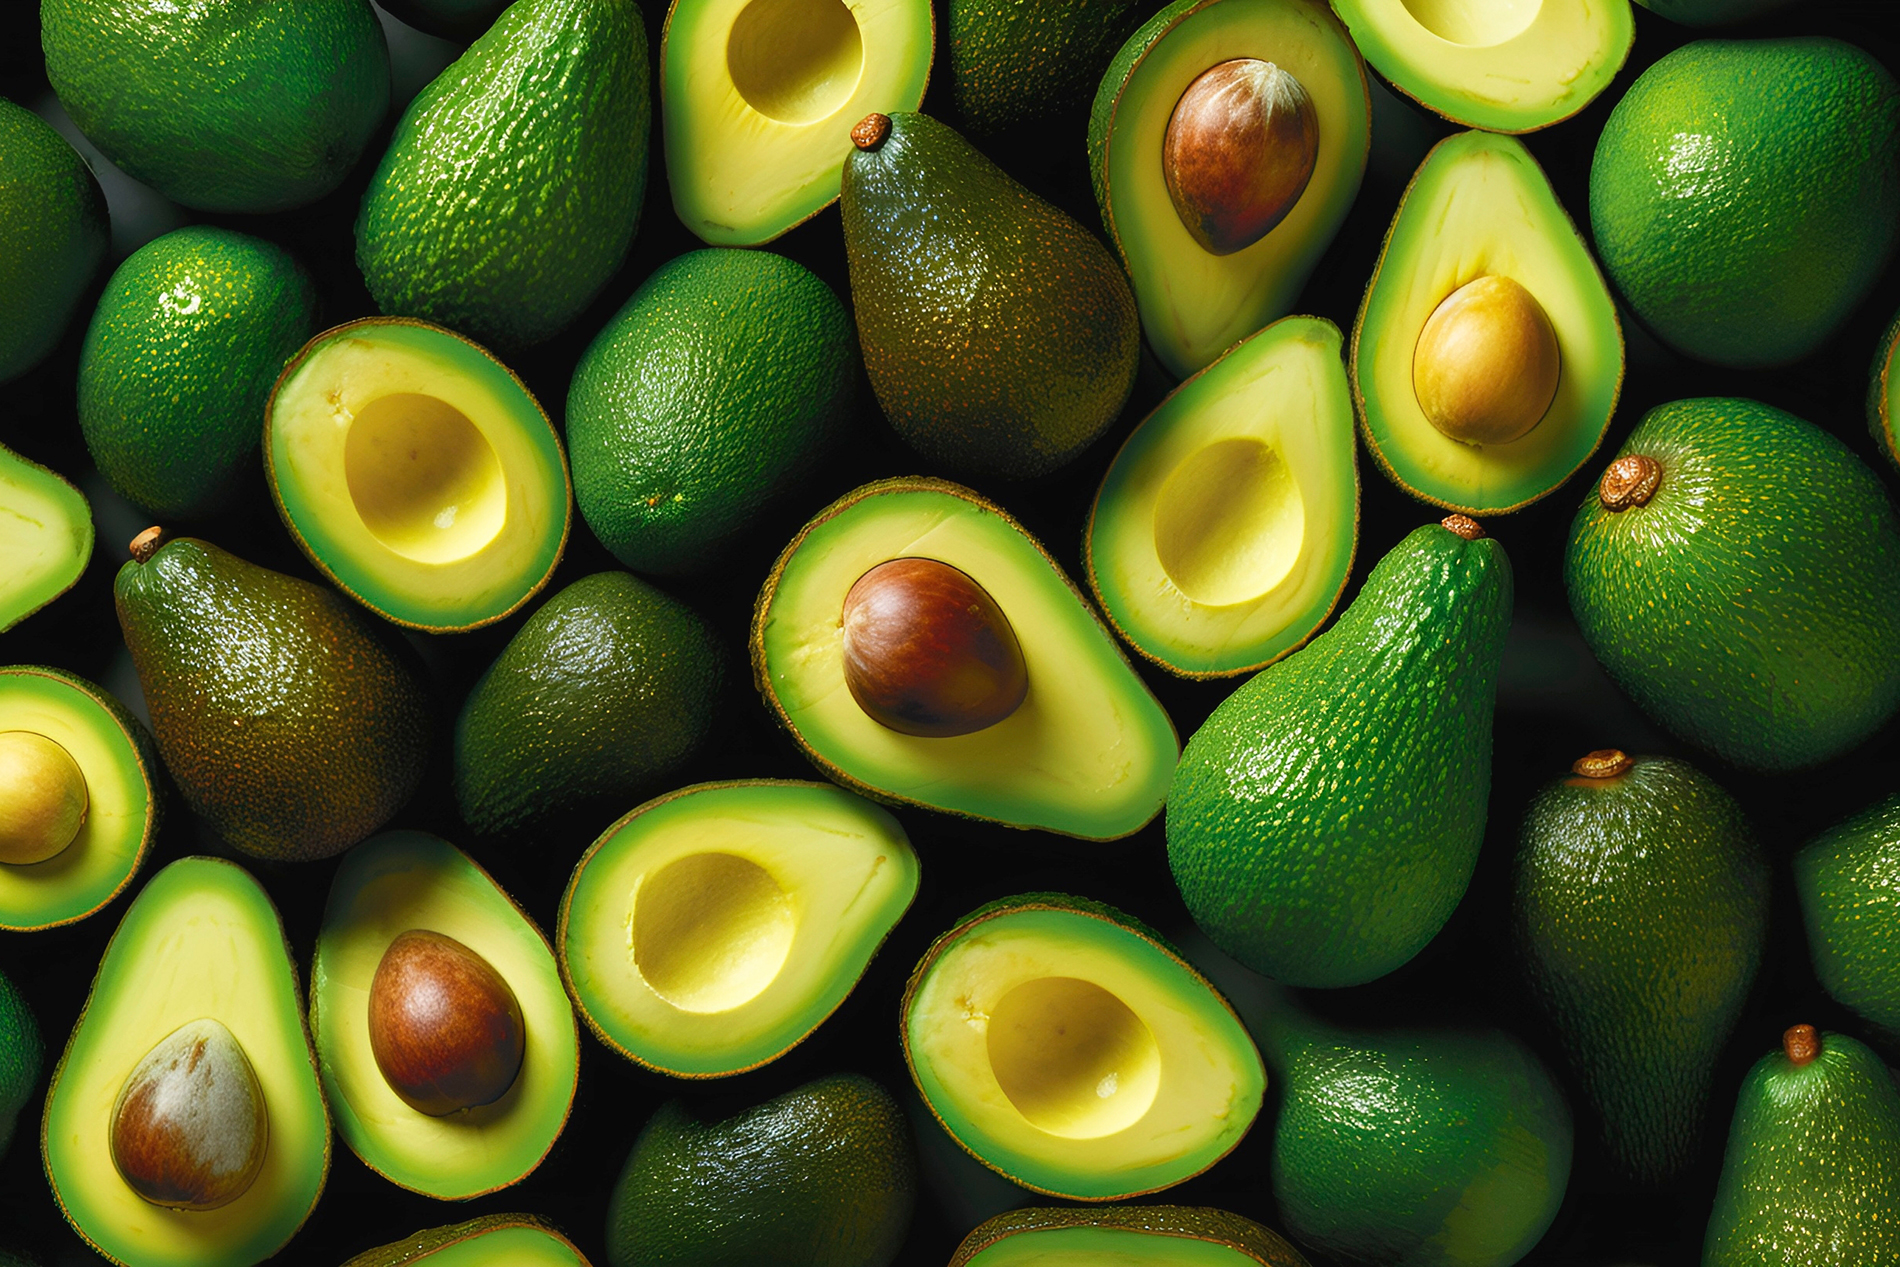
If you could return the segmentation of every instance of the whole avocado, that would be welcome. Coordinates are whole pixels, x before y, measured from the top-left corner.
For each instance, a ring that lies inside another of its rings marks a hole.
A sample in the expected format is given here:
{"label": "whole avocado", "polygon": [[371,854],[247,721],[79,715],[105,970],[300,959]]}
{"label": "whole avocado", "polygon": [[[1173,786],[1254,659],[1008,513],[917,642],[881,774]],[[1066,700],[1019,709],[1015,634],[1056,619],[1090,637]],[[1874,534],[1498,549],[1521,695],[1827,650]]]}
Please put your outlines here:
{"label": "whole avocado", "polygon": [[1800,850],[1793,859],[1793,872],[1814,973],[1829,995],[1868,1021],[1889,1042],[1900,1042],[1900,932],[1900,797],[1892,797],[1826,830]]}
{"label": "whole avocado", "polygon": [[0,1157],[4,1157],[13,1134],[18,1116],[31,1097],[39,1076],[43,1055],[43,1046],[37,1022],[17,989],[4,973],[0,973]]}
{"label": "whole avocado", "polygon": [[106,206],[98,182],[78,153],[49,124],[27,109],[0,98],[0,293],[8,297],[9,319],[0,325],[0,383],[12,379],[34,366],[52,350],[105,258],[109,235]]}

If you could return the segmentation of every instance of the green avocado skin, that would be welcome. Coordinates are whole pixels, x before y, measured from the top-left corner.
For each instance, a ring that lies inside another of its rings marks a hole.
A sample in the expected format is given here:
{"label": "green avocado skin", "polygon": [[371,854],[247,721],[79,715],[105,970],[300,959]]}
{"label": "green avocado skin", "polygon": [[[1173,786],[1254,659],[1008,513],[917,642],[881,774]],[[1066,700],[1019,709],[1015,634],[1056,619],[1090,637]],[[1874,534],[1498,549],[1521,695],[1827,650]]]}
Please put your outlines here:
{"label": "green avocado skin", "polygon": [[1790,0],[1635,0],[1639,4],[1662,17],[1678,24],[1695,27],[1710,27],[1742,22],[1786,5]]}
{"label": "green avocado skin", "polygon": [[1672,347],[1692,357],[1730,367],[1770,367],[1797,361],[1821,345],[1879,279],[1900,235],[1900,87],[1874,57],[1837,39],[1817,38],[1697,42],[1671,52],[1647,70],[1619,101],[1599,137],[1590,174],[1590,213],[1598,255],[1617,287],[1645,325]]}
{"label": "green avocado skin", "polygon": [[37,1022],[24,1000],[4,973],[0,973],[0,1157],[4,1157],[14,1132],[18,1116],[31,1098],[39,1077],[43,1056],[43,1046]]}
{"label": "green avocado skin", "polygon": [[31,111],[0,98],[0,294],[6,294],[10,318],[0,325],[0,383],[18,376],[42,360],[55,346],[106,255],[109,234],[106,207],[99,185],[81,157],[61,135]]}
{"label": "green avocado skin", "polygon": [[1878,1028],[1890,1042],[1900,1043],[1900,796],[1893,797],[1832,827],[1802,848],[1793,858],[1793,871],[1815,974],[1829,994]]}
{"label": "green avocado skin", "polygon": [[1740,809],[1721,787],[1686,763],[1667,758],[1637,758],[1628,773],[1606,779],[1560,778],[1537,793],[1524,820],[1515,870],[1512,917],[1515,943],[1536,997],[1593,1109],[1605,1153],[1628,1179],[1645,1186],[1664,1185],[1693,1160],[1707,1105],[1713,1068],[1735,1027],[1759,967],[1768,919],[1769,866]]}
{"label": "green avocado skin", "polygon": [[591,343],[575,370],[568,397],[567,434],[578,507],[598,538],[630,569],[673,575],[704,569],[780,495],[797,486],[841,436],[852,416],[858,366],[849,314],[830,288],[802,265],[772,252],[710,248],[680,256],[658,269]]}
{"label": "green avocado skin", "polygon": [[1900,525],[1876,476],[1837,439],[1795,416],[1746,399],[1702,398],[1663,404],[1644,417],[1617,455],[1647,455],[1661,467],[1661,480],[1649,502],[1610,512],[1593,486],[1572,524],[1564,567],[1571,608],[1584,638],[1612,678],[1651,717],[1679,736],[1741,767],[1780,771],[1818,764],[1848,750],[1885,723],[1900,703]]}
{"label": "green avocado skin", "polygon": [[384,36],[369,0],[196,0],[40,0],[41,28],[48,78],[76,126],[115,164],[178,203],[210,212],[273,212],[303,206],[341,184],[381,124],[389,104],[389,58]]}
{"label": "green avocado skin", "polygon": [[273,384],[285,364],[317,329],[317,296],[312,278],[285,250],[264,240],[224,229],[196,225],[166,234],[135,251],[114,273],[92,318],[81,356],[78,386],[78,419],[93,460],[115,491],[146,510],[168,517],[199,517],[230,503],[245,476],[254,474],[264,412]]}
{"label": "green avocado skin", "polygon": [[606,1238],[610,1267],[884,1267],[895,1260],[909,1226],[918,1187],[910,1131],[901,1110],[881,1086],[856,1074],[822,1078],[724,1121],[702,1124],[677,1099],[661,1106],[636,1140],[609,1202]]}
{"label": "green avocado skin", "polygon": [[549,339],[576,318],[621,265],[637,227],[645,188],[650,111],[647,42],[641,11],[632,0],[517,0],[475,43],[421,92],[406,111],[363,199],[356,227],[357,261],[370,291],[384,314],[423,318],[498,347],[514,349]]}
{"label": "green avocado skin", "polygon": [[1489,537],[1470,542],[1434,523],[1413,531],[1380,561],[1338,623],[1302,650],[1258,673],[1219,706],[1189,742],[1175,774],[1165,812],[1169,863],[1193,919],[1219,947],[1250,968],[1289,984],[1331,987],[1369,982],[1408,961],[1436,934],[1462,897],[1475,865],[1486,819],[1496,678],[1512,607],[1512,575],[1503,549]]}
{"label": "green avocado skin", "polygon": [[1088,108],[1108,63],[1142,19],[1144,6],[1131,0],[950,0],[948,11],[948,47],[954,100],[960,117],[975,135],[993,135]]}

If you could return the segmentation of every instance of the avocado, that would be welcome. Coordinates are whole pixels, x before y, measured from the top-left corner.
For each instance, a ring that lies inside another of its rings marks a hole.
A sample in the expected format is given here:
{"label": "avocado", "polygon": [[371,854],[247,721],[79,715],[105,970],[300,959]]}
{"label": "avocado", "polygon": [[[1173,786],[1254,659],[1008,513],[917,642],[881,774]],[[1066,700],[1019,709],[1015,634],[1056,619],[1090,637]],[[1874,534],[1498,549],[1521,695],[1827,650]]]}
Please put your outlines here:
{"label": "avocado", "polygon": [[1900,925],[1895,916],[1896,894],[1900,894],[1900,798],[1890,798],[1822,832],[1793,855],[1793,873],[1815,975],[1831,997],[1853,1009],[1891,1042],[1900,1042],[1900,964],[1892,950]]}
{"label": "avocado", "polygon": [[1340,357],[1341,333],[1325,319],[1289,316],[1244,340],[1172,392],[1126,440],[1097,490],[1084,536],[1084,559],[1091,590],[1109,622],[1134,650],[1174,673],[1194,679],[1227,676],[1257,669],[1299,648],[1330,615],[1350,576],[1357,541],[1359,486],[1354,452],[1352,403]]}
{"label": "avocado", "polygon": [[487,30],[506,7],[511,0],[387,0],[379,6],[405,24],[439,38],[464,43],[471,42]]}
{"label": "avocado", "polygon": [[637,228],[645,189],[650,108],[645,27],[635,0],[519,0],[410,103],[365,193],[356,225],[356,258],[370,293],[383,313],[435,321],[482,342],[509,350],[544,341],[569,326],[619,268]]}
{"label": "avocado", "polygon": [[1739,806],[1715,782],[1685,762],[1603,749],[1577,760],[1570,775],[1543,787],[1526,812],[1515,865],[1512,906],[1513,939],[1536,999],[1593,1111],[1603,1152],[1623,1177],[1648,1188],[1666,1185],[1695,1159],[1715,1069],[1745,1005],[1763,954],[1771,885],[1768,863]]}
{"label": "avocado", "polygon": [[1078,223],[1016,182],[953,130],[925,114],[869,115],[854,130],[842,180],[841,211],[853,301],[867,374],[883,410],[901,437],[931,462],[955,472],[1020,479],[1049,473],[1072,460],[1115,420],[1134,383],[1139,344],[1137,313],[1126,279],[1101,243]]}
{"label": "avocado", "polygon": [[317,297],[313,279],[287,251],[260,238],[210,226],[191,226],[164,235],[136,250],[114,273],[93,315],[80,358],[77,405],[80,426],[93,461],[117,493],[144,509],[168,517],[200,518],[231,503],[245,479],[255,479],[260,417],[279,371],[316,328]]}
{"label": "avocado", "polygon": [[1088,107],[1098,81],[1120,46],[1141,22],[1143,5],[1134,0],[1066,0],[1053,4],[1024,0],[950,0],[948,7],[948,43],[952,94],[959,118],[971,133],[988,137],[1066,120],[1066,116]]}
{"label": "avocado", "polygon": [[4,632],[67,592],[83,576],[93,552],[94,528],[90,503],[82,492],[62,476],[0,445],[0,555],[6,558],[9,566],[0,576],[0,632]]}
{"label": "avocado", "polygon": [[[137,873],[158,832],[164,803],[163,771],[146,728],[115,698],[95,683],[58,669],[36,666],[0,667],[0,823],[0,903],[0,930],[29,930],[53,927],[86,918],[116,898]],[[32,831],[31,824],[48,822],[48,808],[64,799],[78,811],[63,818],[65,827],[50,834]]]}
{"label": "avocado", "polygon": [[924,1103],[950,1136],[983,1163],[1031,1191],[1081,1201],[1115,1200],[1169,1188],[1207,1170],[1240,1143],[1261,1107],[1267,1077],[1252,1038],[1221,994],[1158,934],[1110,906],[1062,894],[1024,894],[980,907],[934,941],[909,979],[899,1014],[905,1057]]}
{"label": "avocado", "polygon": [[[1370,144],[1371,108],[1363,62],[1342,25],[1321,0],[1174,0],[1129,37],[1105,72],[1093,103],[1088,132],[1088,168],[1105,230],[1132,282],[1143,330],[1157,359],[1176,378],[1199,371],[1238,341],[1292,310],[1300,291],[1346,217],[1361,184]],[[1247,227],[1207,241],[1202,212],[1225,210],[1217,219]],[[1170,157],[1202,156],[1184,191]],[[1202,107],[1183,114],[1184,126],[1173,123],[1184,104]]]}
{"label": "avocado", "polygon": [[1870,375],[1867,403],[1869,427],[1877,447],[1889,463],[1900,466],[1900,434],[1896,434],[1896,425],[1900,423],[1900,377],[1893,374],[1896,347],[1900,347],[1900,315],[1896,315],[1879,344]]}
{"label": "avocado", "polygon": [[29,1007],[6,975],[0,971],[0,1157],[4,1157],[15,1130],[19,1114],[31,1099],[41,1072],[43,1048],[39,1027]]}
{"label": "avocado", "polygon": [[335,855],[370,834],[406,803],[423,776],[435,710],[414,652],[377,628],[333,590],[254,565],[197,538],[163,540],[156,528],[140,535],[113,585],[119,624],[143,688],[160,754],[188,805],[236,848],[257,858],[299,862]]}
{"label": "avocado", "polygon": [[915,111],[923,100],[933,57],[934,21],[929,0],[886,0],[877,4],[846,4],[839,0],[671,0],[661,38],[659,73],[667,181],[677,216],[688,229],[712,246],[750,246],[772,241],[836,201],[853,128],[869,111]]}
{"label": "avocado", "polygon": [[390,62],[383,31],[369,0],[323,0],[287,5],[268,0],[222,0],[215,4],[158,4],[145,0],[40,0],[40,29],[48,79],[75,125],[105,156],[131,176],[184,206],[212,212],[278,212],[311,203],[340,185],[382,123],[389,104]]}
{"label": "avocado", "polygon": [[1350,367],[1366,448],[1393,482],[1418,499],[1474,516],[1511,512],[1555,490],[1587,461],[1610,426],[1623,379],[1624,347],[1614,302],[1587,248],[1530,152],[1516,139],[1474,130],[1440,141],[1423,161],[1401,201],[1355,322]]}
{"label": "avocado", "polygon": [[[85,1241],[113,1262],[144,1267],[249,1267],[282,1249],[308,1217],[323,1189],[330,1158],[330,1126],[302,1018],[297,976],[278,913],[259,883],[235,863],[194,856],[174,862],[150,878],[129,907],[105,951],[85,1005],[47,1092],[42,1140],[46,1173],[62,1212]],[[146,1156],[126,1152],[125,1108],[143,1065],[182,1030],[197,1026],[221,1035],[222,1056],[249,1070],[264,1152],[246,1188],[215,1210],[175,1208],[150,1201],[121,1173],[138,1161],[171,1158],[187,1177],[186,1161],[229,1153],[251,1125],[218,1110],[230,1107],[219,1084],[172,1083],[185,1109],[173,1119],[173,1131],[148,1131]]]}
{"label": "avocado", "polygon": [[699,1121],[679,1099],[662,1104],[636,1139],[609,1201],[606,1236],[610,1267],[807,1267],[883,1267],[895,1261],[914,1208],[917,1185],[910,1133],[902,1112],[882,1087],[861,1075],[840,1074],[822,1078],[722,1121]]}
{"label": "avocado", "polygon": [[1466,891],[1482,841],[1490,782],[1492,714],[1497,675],[1512,609],[1512,571],[1502,548],[1467,517],[1455,516],[1412,532],[1380,560],[1336,625],[1300,651],[1260,672],[1221,703],[1188,743],[1168,795],[1166,826],[1170,868],[1190,914],[1217,946],[1250,968],[1289,984],[1332,987],[1370,982],[1407,962],[1435,936]]}
{"label": "avocado", "polygon": [[425,1230],[354,1256],[342,1267],[408,1267],[412,1264],[427,1263],[429,1267],[589,1267],[588,1261],[564,1235],[538,1216],[525,1214],[494,1214],[457,1224]]}
{"label": "avocado", "polygon": [[[1590,171],[1590,213],[1598,255],[1619,292],[1645,326],[1675,351],[1725,367],[1758,368],[1789,364],[1823,346],[1880,278],[1900,236],[1900,87],[1880,62],[1859,48],[1829,37],[1702,41],[1673,50],[1646,70],[1617,103],[1599,137]],[[1759,91],[1764,82],[1779,85],[1771,96]]]}
{"label": "avocado", "polygon": [[625,572],[601,572],[575,581],[548,599],[516,633],[464,700],[454,738],[454,787],[463,820],[483,835],[503,835],[646,796],[708,741],[725,672],[725,653],[705,621],[688,606]]}
{"label": "avocado", "polygon": [[0,227],[0,292],[8,296],[9,319],[0,330],[0,383],[25,373],[52,351],[105,259],[109,235],[106,205],[97,181],[81,157],[59,133],[30,110],[0,98]]}
{"label": "avocado", "polygon": [[572,488],[559,435],[526,385],[487,350],[448,329],[409,319],[366,318],[318,334],[296,354],[270,391],[264,422],[265,476],[288,531],[321,573],[357,601],[394,623],[431,632],[461,632],[493,623],[519,609],[545,585],[564,553],[572,517]]}
{"label": "avocado", "polygon": [[1570,605],[1584,639],[1612,678],[1650,717],[1691,743],[1746,769],[1784,770],[1814,765],[1846,752],[1882,726],[1900,704],[1900,525],[1877,477],[1837,439],[1794,415],[1746,399],[1704,398],[1665,403],[1644,416],[1573,519],[1564,566]]}
{"label": "avocado", "polygon": [[1707,27],[1744,22],[1789,4],[1790,0],[1634,0],[1639,4],[1669,21],[1692,27]]}
{"label": "avocado", "polygon": [[[1001,508],[960,486],[934,479],[909,478],[870,483],[846,495],[807,524],[782,554],[761,591],[751,628],[754,678],[771,712],[827,777],[873,799],[1094,840],[1114,839],[1136,832],[1159,812],[1179,748],[1172,723],[1069,579],[1038,542]],[[899,580],[883,597],[900,637],[890,643],[889,686],[916,688],[990,672],[979,654],[1005,636],[1016,654],[1006,692],[1017,700],[1005,716],[972,730],[899,729],[866,707],[864,673],[851,657],[864,651],[839,616],[854,589],[894,563],[921,562],[935,579],[955,582],[954,591]],[[977,629],[960,615],[983,606],[989,618]]]}
{"label": "avocado", "polygon": [[994,1217],[971,1231],[960,1245],[949,1267],[1057,1267],[1061,1264],[1129,1263],[1152,1267],[1309,1267],[1304,1257],[1276,1233],[1248,1219],[1221,1210],[1174,1206],[1020,1208]]}
{"label": "avocado", "polygon": [[802,265],[770,252],[712,248],[679,256],[657,269],[584,351],[569,388],[566,422],[580,511],[596,535],[626,567],[662,575],[703,571],[754,524],[775,499],[803,484],[852,423],[858,361],[849,314],[830,288]]}

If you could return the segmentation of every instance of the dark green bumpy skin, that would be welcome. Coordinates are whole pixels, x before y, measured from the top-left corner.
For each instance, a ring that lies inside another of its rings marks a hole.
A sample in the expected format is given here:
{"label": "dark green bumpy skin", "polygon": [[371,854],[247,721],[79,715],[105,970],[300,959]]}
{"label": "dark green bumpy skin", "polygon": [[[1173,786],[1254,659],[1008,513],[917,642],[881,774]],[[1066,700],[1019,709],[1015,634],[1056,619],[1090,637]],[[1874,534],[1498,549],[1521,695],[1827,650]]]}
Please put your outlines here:
{"label": "dark green bumpy skin", "polygon": [[1900,797],[1893,797],[1823,832],[1795,855],[1793,871],[1815,974],[1829,994],[1874,1025],[1889,1043],[1900,1047]]}
{"label": "dark green bumpy skin", "polygon": [[4,1157],[14,1132],[18,1116],[31,1098],[40,1073],[43,1059],[43,1045],[36,1020],[24,1000],[4,973],[0,973],[0,1157]]}
{"label": "dark green bumpy skin", "polygon": [[1132,0],[950,0],[948,11],[948,49],[954,97],[959,116],[974,134],[989,136],[1087,109],[1107,66],[1140,21],[1144,6]]}
{"label": "dark green bumpy skin", "polygon": [[15,103],[0,98],[0,294],[7,296],[9,319],[0,325],[0,383],[18,376],[43,359],[56,344],[106,256],[109,234],[106,206],[99,185],[78,152],[43,119]]}

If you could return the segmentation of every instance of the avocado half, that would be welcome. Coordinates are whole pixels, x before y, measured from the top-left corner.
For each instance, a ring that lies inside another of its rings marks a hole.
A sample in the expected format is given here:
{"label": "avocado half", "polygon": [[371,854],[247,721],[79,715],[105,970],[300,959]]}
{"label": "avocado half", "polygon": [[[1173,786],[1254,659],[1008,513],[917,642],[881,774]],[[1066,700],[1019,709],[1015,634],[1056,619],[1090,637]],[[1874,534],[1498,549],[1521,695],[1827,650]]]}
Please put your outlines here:
{"label": "avocado half", "polygon": [[637,1063],[677,1077],[715,1077],[744,1072],[776,1059],[809,1035],[844,1001],[914,897],[919,881],[919,863],[899,822],[884,810],[829,784],[758,780],[690,786],[642,805],[610,827],[577,863],[562,902],[556,941],[563,976],[580,1014],[601,1042]]}
{"label": "avocado half", "polygon": [[1121,1206],[1100,1208],[1022,1208],[999,1215],[974,1228],[959,1246],[948,1267],[1053,1267],[1057,1264],[1138,1263],[1145,1267],[1308,1267],[1307,1260],[1282,1237],[1252,1220],[1217,1209],[1174,1206]]}
{"label": "avocado half", "polygon": [[[578,1080],[578,1032],[553,955],[544,935],[482,868],[452,844],[426,833],[399,830],[372,838],[347,853],[332,883],[311,969],[310,1026],[324,1089],[334,1112],[338,1133],[365,1164],[400,1186],[442,1199],[461,1201],[515,1184],[538,1166],[565,1126]],[[410,1106],[387,1083],[371,1050],[366,998],[389,943],[408,930],[430,931],[453,939],[486,960],[508,986],[519,1005],[526,1038],[519,1073],[504,1095],[492,1103],[433,1117]]]}
{"label": "avocado half", "polygon": [[0,445],[0,558],[6,559],[6,568],[0,575],[0,632],[4,632],[67,592],[87,569],[94,543],[94,528],[89,500],[64,477]]}
{"label": "avocado half", "polygon": [[351,597],[395,624],[432,632],[461,632],[498,621],[525,604],[550,578],[564,551],[572,515],[572,485],[561,441],[543,409],[518,378],[485,349],[451,330],[409,318],[377,317],[357,320],[316,335],[291,361],[273,388],[266,412],[264,450],[268,482],[285,526],[319,571]]}
{"label": "avocado half", "polygon": [[[806,525],[781,555],[758,598],[750,640],[754,674],[766,704],[812,761],[832,780],[878,800],[1088,839],[1116,839],[1138,830],[1160,811],[1180,748],[1172,723],[1068,577],[1035,539],[1003,510],[965,487],[939,480],[911,476],[868,484],[844,496]],[[841,613],[848,591],[866,572],[893,559],[921,556],[964,572],[992,597],[1020,642],[1029,686],[1020,706],[994,725],[952,738],[899,733],[870,718],[846,687]]]}
{"label": "avocado half", "polygon": [[118,700],[96,684],[62,670],[40,666],[0,667],[0,733],[25,732],[48,738],[68,755],[85,783],[85,810],[76,835],[60,852],[38,863],[0,866],[0,930],[45,929],[85,918],[117,898],[138,871],[158,831],[163,809],[162,769],[148,731]]}
{"label": "avocado half", "polygon": [[425,1262],[431,1267],[591,1267],[587,1259],[564,1235],[540,1217],[526,1214],[496,1214],[457,1224],[420,1231],[398,1241],[365,1251],[347,1261],[343,1267],[402,1267]]}

